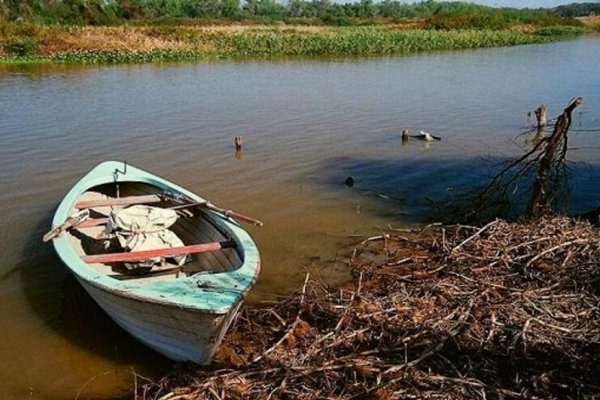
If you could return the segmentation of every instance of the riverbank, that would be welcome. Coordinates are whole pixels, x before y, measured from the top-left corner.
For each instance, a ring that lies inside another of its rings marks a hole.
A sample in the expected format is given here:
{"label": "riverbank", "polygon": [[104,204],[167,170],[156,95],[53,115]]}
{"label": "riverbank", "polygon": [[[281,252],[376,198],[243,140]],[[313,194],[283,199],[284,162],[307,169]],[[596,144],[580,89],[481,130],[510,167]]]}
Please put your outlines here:
{"label": "riverbank", "polygon": [[523,27],[501,30],[425,30],[403,25],[391,25],[359,27],[290,26],[285,25],[171,26],[144,26],[84,27],[46,26],[26,24],[7,24],[0,29],[0,64],[39,63],[138,63],[160,61],[202,60],[244,58],[259,58],[301,56],[367,56],[416,53],[422,52],[519,45],[551,42],[584,33],[585,28],[568,26],[539,28]]}
{"label": "riverbank", "polygon": [[221,346],[215,365],[210,368],[184,368],[157,382],[144,385],[138,380],[136,398],[184,399],[291,398],[303,399],[326,398],[436,398],[467,399],[504,398],[596,398],[600,393],[595,377],[600,373],[597,355],[600,348],[600,268],[600,232],[587,222],[561,217],[546,217],[535,221],[516,223],[495,220],[482,227],[466,226],[428,227],[414,231],[393,231],[361,241],[347,261],[355,276],[354,284],[334,291],[308,277],[302,289],[272,308],[264,309],[243,309]]}

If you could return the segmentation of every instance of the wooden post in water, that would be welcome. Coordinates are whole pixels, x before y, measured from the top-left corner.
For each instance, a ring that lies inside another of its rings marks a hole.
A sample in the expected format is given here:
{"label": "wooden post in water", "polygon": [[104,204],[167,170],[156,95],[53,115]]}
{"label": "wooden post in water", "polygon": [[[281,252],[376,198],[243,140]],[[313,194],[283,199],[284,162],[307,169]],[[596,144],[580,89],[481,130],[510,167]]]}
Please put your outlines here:
{"label": "wooden post in water", "polygon": [[[546,196],[546,187],[548,176],[553,165],[563,159],[564,153],[561,157],[557,157],[557,153],[559,145],[566,137],[572,121],[572,113],[574,109],[583,103],[583,97],[578,97],[565,108],[563,113],[558,118],[554,128],[553,133],[549,138],[543,155],[540,161],[540,165],[538,173],[535,179],[531,197],[526,212],[527,216],[535,217],[539,216],[545,208],[547,199]],[[545,112],[545,107],[541,105],[539,109],[543,107]],[[565,146],[562,152],[566,152]],[[536,109],[536,116],[538,115]]]}
{"label": "wooden post in water", "polygon": [[542,128],[546,125],[547,121],[546,116],[547,110],[546,106],[542,104],[534,111],[537,121],[537,127],[538,129]]}
{"label": "wooden post in water", "polygon": [[236,136],[234,140],[235,148],[235,155],[236,159],[241,160],[242,158],[242,147],[243,141],[242,136]]}

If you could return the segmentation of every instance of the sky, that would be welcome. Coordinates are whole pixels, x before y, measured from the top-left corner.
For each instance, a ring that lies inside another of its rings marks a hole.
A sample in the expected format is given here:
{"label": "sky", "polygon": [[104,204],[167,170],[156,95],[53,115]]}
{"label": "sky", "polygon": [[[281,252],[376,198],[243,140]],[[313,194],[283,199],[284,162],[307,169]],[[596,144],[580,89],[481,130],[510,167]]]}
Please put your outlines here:
{"label": "sky", "polygon": [[[555,7],[559,5],[570,4],[576,2],[596,2],[593,0],[464,0],[464,1],[473,3],[480,4],[497,7],[504,7],[527,8],[537,8],[541,7],[550,8]],[[405,1],[408,3],[412,3],[414,1]]]}

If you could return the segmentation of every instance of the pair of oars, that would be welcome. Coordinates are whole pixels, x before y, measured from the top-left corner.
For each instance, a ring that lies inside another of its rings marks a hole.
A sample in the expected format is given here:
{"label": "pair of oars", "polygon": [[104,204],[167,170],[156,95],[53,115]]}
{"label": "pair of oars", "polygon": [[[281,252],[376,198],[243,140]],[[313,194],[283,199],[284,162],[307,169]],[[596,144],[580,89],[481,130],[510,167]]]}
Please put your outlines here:
{"label": "pair of oars", "polygon": [[[234,219],[258,226],[263,226],[262,222],[256,219],[234,211],[221,208],[216,206],[208,201],[183,203],[182,200],[170,195],[164,193],[157,196],[145,196],[143,202],[155,202],[163,200],[168,200],[183,204],[169,208],[175,210],[179,210],[197,207],[204,208]],[[89,219],[89,211],[86,206],[85,209],[72,215],[62,224],[54,228],[43,236],[43,241],[46,242],[60,235],[66,230],[76,226],[83,227],[88,227],[101,225],[107,222],[108,218]],[[121,205],[132,204],[131,199],[127,200],[123,198],[103,202],[93,201],[77,203],[76,208],[84,208],[84,204],[89,207],[103,205]]]}

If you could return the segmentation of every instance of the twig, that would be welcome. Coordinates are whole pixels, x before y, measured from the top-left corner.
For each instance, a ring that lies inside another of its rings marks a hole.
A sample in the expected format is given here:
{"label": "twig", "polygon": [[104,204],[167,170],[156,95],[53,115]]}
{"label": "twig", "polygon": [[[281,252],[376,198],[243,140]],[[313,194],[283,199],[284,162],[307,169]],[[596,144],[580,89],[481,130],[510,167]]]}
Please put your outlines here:
{"label": "twig", "polygon": [[340,328],[342,324],[344,321],[349,309],[352,305],[354,301],[355,297],[360,291],[362,283],[362,281],[363,273],[361,272],[360,274],[357,288],[352,294],[347,307],[345,307],[344,311],[334,329],[334,332],[337,332]]}
{"label": "twig", "polygon": [[295,319],[286,333],[283,337],[272,346],[261,354],[261,355],[253,359],[251,363],[255,363],[259,361],[274,350],[290,336],[294,331],[300,320],[300,317],[305,298],[306,288],[310,275],[311,274],[307,273],[305,279],[304,284],[302,288],[302,292],[298,308],[298,312]]}
{"label": "twig", "polygon": [[115,370],[109,370],[102,372],[95,375],[87,381],[86,381],[84,385],[80,387],[75,398],[75,400],[79,400],[78,399],[84,389],[90,384],[98,378],[102,376],[107,375],[113,372]]}
{"label": "twig", "polygon": [[452,253],[460,248],[464,245],[472,240],[478,236],[490,227],[496,224],[501,220],[497,219],[487,224],[476,232],[476,233],[472,235],[456,246],[451,250],[451,254]]}
{"label": "twig", "polygon": [[583,244],[588,243],[589,239],[578,239],[570,241],[569,241],[553,247],[543,251],[531,259],[526,263],[525,267],[528,267],[535,261],[546,254],[550,253],[558,249],[576,244]]}

